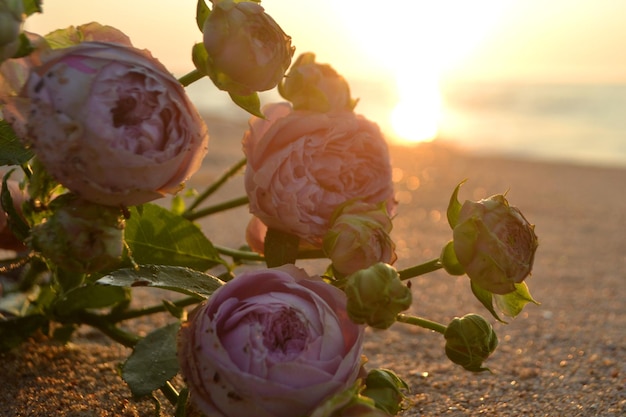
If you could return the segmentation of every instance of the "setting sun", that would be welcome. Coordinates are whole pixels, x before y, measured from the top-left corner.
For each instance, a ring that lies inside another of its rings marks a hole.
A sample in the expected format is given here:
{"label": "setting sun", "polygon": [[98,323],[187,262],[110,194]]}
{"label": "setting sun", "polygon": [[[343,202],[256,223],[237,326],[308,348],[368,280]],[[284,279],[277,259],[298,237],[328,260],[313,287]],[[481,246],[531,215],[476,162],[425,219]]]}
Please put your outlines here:
{"label": "setting sun", "polygon": [[397,101],[386,122],[392,130],[393,140],[401,142],[414,142],[430,140],[436,137],[442,113],[442,99],[440,91],[440,84],[448,72],[476,47],[494,26],[511,1],[491,0],[482,0],[470,3],[449,0],[425,3],[412,1],[396,2],[394,7],[381,7],[379,2],[361,0],[356,17],[354,7],[344,2],[336,3],[344,27],[364,54],[383,67],[393,80],[397,91]]}

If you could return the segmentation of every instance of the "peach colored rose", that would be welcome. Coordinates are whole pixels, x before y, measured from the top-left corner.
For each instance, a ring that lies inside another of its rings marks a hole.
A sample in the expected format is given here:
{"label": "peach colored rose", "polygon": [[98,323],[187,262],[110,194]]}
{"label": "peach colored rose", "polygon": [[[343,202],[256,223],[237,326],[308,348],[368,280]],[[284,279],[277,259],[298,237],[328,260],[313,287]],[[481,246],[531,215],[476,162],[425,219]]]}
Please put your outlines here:
{"label": "peach colored rose", "polygon": [[209,299],[194,310],[180,330],[178,341],[178,354],[182,374],[186,380],[192,404],[206,415],[216,417],[288,417],[309,415],[320,403],[354,384],[361,372],[361,355],[364,329],[349,319],[346,310],[346,298],[342,291],[318,278],[311,278],[302,270],[291,264],[276,268],[251,271],[243,273],[219,288]]}
{"label": "peach colored rose", "polygon": [[372,204],[385,203],[391,214],[395,206],[388,147],[377,125],[363,117],[347,111],[327,113],[294,111],[288,103],[277,103],[264,107],[265,119],[251,117],[250,126],[243,139],[243,148],[247,158],[245,185],[250,202],[250,212],[259,218],[269,227],[293,234],[321,248],[323,236],[328,230],[331,217],[337,207],[349,200],[357,198]]}
{"label": "peach colored rose", "polygon": [[[18,96],[5,97],[4,115],[19,136],[30,145],[45,167],[60,183],[83,198],[99,204],[116,206],[141,204],[180,190],[186,180],[199,168],[207,149],[208,137],[207,128],[181,86],[168,70],[147,52],[121,43],[84,42],[74,46],[58,49],[41,54],[41,64],[33,68],[26,83]],[[97,39],[113,37],[117,42],[124,42],[115,31],[88,29]]]}

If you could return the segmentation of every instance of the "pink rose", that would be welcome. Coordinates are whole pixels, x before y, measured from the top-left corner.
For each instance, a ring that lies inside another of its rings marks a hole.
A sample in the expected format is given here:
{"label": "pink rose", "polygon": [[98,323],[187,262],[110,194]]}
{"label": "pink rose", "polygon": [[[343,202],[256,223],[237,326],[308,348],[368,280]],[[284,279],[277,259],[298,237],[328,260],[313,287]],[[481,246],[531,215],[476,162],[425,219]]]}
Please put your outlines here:
{"label": "pink rose", "polygon": [[[5,97],[4,115],[19,136],[30,145],[49,173],[63,185],[83,198],[96,203],[113,206],[141,204],[180,190],[185,182],[200,166],[207,149],[208,135],[205,125],[179,83],[163,66],[146,51],[118,43],[85,42],[78,45],[59,49],[41,55],[41,65],[34,67],[24,87],[17,97]],[[107,30],[97,31],[92,28],[87,31],[98,39],[106,38]],[[124,41],[115,32],[113,39]]]}
{"label": "pink rose", "polygon": [[393,211],[395,204],[388,147],[377,125],[361,116],[348,111],[328,113],[294,111],[288,103],[278,103],[267,106],[263,111],[267,119],[251,118],[250,127],[243,139],[243,148],[247,158],[245,185],[250,202],[250,211],[269,227],[296,235],[320,248],[334,210],[346,201],[357,198],[372,204],[385,203],[389,212]]}
{"label": "pink rose", "polygon": [[395,246],[389,235],[392,228],[392,222],[386,208],[383,204],[376,205],[365,203],[361,201],[354,201],[340,207],[331,220],[331,227],[324,237],[323,244],[323,249],[332,261],[333,270],[343,276],[348,275],[359,270],[367,268],[379,262],[390,264],[396,261]]}
{"label": "pink rose", "polygon": [[312,279],[302,270],[292,265],[286,265],[278,268],[245,272],[220,288],[208,300],[193,311],[179,333],[178,352],[182,373],[189,388],[191,401],[195,407],[210,417],[281,417],[306,416],[322,402],[354,384],[361,370],[361,354],[364,328],[351,322],[346,311],[346,300],[342,291],[319,279]]}
{"label": "pink rose", "polygon": [[295,49],[291,45],[291,39],[270,16],[265,13],[264,9],[260,4],[250,1],[214,0],[212,10],[203,27],[203,43],[208,54],[209,76],[218,88],[239,96],[246,96],[258,91],[265,91],[274,88],[280,81],[289,67]]}
{"label": "pink rose", "polygon": [[469,278],[480,287],[496,294],[505,294],[515,291],[515,284],[520,283],[531,273],[535,252],[538,246],[538,239],[534,232],[534,226],[529,223],[518,208],[510,206],[504,195],[495,195],[477,202],[467,201],[462,205],[457,222],[453,230],[453,245],[456,256]]}

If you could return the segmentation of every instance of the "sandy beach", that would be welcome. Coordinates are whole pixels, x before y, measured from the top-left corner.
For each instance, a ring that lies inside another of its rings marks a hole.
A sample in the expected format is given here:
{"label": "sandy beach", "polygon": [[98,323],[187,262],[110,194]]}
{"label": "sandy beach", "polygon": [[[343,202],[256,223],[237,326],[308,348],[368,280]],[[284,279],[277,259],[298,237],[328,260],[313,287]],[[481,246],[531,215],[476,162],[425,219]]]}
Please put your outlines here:
{"label": "sandy beach", "polygon": [[[370,331],[366,341],[366,354],[372,367],[392,368],[412,387],[408,398],[413,406],[401,415],[407,417],[430,416],[621,416],[626,414],[626,251],[626,197],[624,193],[626,170],[473,155],[434,142],[410,147],[391,146],[395,185],[400,204],[393,232],[401,269],[435,258],[452,235],[444,213],[453,188],[465,178],[460,199],[478,199],[505,192],[510,203],[520,208],[530,222],[535,224],[540,243],[532,276],[527,281],[532,294],[542,305],[528,305],[522,314],[506,325],[496,323],[470,292],[468,277],[454,277],[438,272],[411,280],[414,302],[410,312],[443,323],[473,311],[491,320],[498,334],[500,346],[486,364],[493,373],[471,374],[445,358],[442,335],[399,323],[387,331]],[[85,327],[67,346],[58,344],[40,335],[12,352],[0,354],[0,416],[155,416],[152,400],[135,400],[116,371],[130,350],[113,344],[98,332]],[[192,179],[190,186],[200,188],[240,158],[238,127],[221,121],[209,121],[212,139],[203,170]],[[243,208],[205,220],[200,224],[215,244],[241,246],[247,210]],[[170,293],[137,289],[135,302],[153,304]],[[132,329],[144,334],[160,324],[157,316],[153,321],[131,323]],[[224,189],[223,196],[239,191],[241,177]],[[319,264],[311,263],[305,265],[309,273],[323,272]],[[163,402],[162,416],[172,415],[172,409]]]}

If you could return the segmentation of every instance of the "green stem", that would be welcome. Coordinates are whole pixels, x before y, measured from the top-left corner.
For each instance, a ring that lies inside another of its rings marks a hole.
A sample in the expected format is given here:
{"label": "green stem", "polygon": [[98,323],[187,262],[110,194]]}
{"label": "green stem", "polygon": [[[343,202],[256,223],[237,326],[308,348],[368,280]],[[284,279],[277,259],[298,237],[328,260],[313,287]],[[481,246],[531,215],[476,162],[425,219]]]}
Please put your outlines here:
{"label": "green stem", "polygon": [[263,256],[255,252],[250,251],[238,250],[218,245],[214,245],[214,247],[220,254],[232,257],[232,258],[253,261],[264,261],[265,259]]}
{"label": "green stem", "polygon": [[437,270],[443,268],[443,266],[438,258],[432,260],[422,264],[418,265],[399,271],[399,275],[401,280],[405,280],[432,272]]}
{"label": "green stem", "polygon": [[[113,312],[103,317],[110,322],[115,323],[136,318],[150,315],[167,311],[167,307],[163,304],[134,310],[129,310],[118,312]],[[177,307],[184,307],[202,302],[202,300],[197,297],[187,297],[171,302]]]}
{"label": "green stem", "polygon": [[414,316],[410,316],[405,314],[398,314],[396,320],[400,322],[417,326],[427,329],[435,331],[439,333],[444,334],[447,328],[445,325],[429,320],[422,318]]}
{"label": "green stem", "polygon": [[197,197],[193,203],[189,206],[183,215],[188,214],[216,191],[227,181],[241,169],[246,163],[246,158],[244,158],[238,162],[230,168],[219,178],[209,187],[201,194]]}
{"label": "green stem", "polygon": [[196,69],[195,69],[190,72],[189,73],[184,75],[178,79],[179,83],[186,87],[196,81],[197,81],[205,76],[205,75],[198,70]]}
{"label": "green stem", "polygon": [[222,203],[202,209],[192,213],[184,213],[182,216],[188,220],[193,221],[202,217],[241,206],[248,204],[249,201],[247,196],[241,197],[226,201]]}
{"label": "green stem", "polygon": [[160,390],[164,395],[169,402],[174,406],[176,406],[178,401],[179,395],[178,391],[174,388],[170,382],[168,380],[160,389]]}
{"label": "green stem", "polygon": [[119,328],[113,323],[102,316],[95,314],[85,312],[79,316],[79,322],[82,323],[87,324],[99,330],[113,340],[132,349],[141,338],[134,334],[123,330]]}

